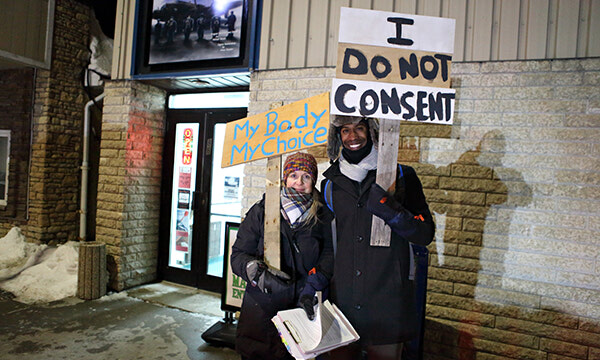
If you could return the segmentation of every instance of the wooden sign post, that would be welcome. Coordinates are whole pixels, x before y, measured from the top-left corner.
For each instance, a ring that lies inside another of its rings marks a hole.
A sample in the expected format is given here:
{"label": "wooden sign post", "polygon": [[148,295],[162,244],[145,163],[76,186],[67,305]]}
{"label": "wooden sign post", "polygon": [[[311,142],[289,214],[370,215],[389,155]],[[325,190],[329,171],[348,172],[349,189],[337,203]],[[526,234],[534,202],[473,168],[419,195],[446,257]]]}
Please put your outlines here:
{"label": "wooden sign post", "polygon": [[297,151],[326,143],[329,124],[329,93],[327,92],[283,106],[279,103],[272,104],[270,111],[239,120],[227,123],[226,127],[222,163],[222,167],[230,166],[260,159],[267,158],[265,204],[264,243],[264,254],[265,262],[273,268],[280,269],[280,197],[281,175],[281,154]]}
{"label": "wooden sign post", "polygon": [[[264,260],[270,267],[281,270],[280,249],[280,208],[281,168],[282,155],[267,158],[265,204],[264,229]],[[270,109],[273,110],[283,105],[283,102],[271,104]]]}
{"label": "wooden sign post", "polygon": [[[400,120],[452,125],[455,91],[450,88],[450,69],[454,44],[455,19],[439,18],[351,8],[341,8],[336,77],[332,82],[331,101],[331,114],[339,115],[380,118],[380,128],[378,151],[378,161],[376,182],[383,188],[389,190],[396,178]],[[389,246],[391,230],[382,219],[373,216],[370,246]]]}

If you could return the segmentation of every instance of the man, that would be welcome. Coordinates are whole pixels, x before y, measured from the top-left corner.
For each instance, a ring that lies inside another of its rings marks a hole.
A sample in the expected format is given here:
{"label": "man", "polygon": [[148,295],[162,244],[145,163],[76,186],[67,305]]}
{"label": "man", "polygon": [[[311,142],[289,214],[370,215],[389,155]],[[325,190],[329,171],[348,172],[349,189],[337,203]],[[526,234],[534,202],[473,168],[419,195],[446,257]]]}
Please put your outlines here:
{"label": "man", "polygon": [[236,16],[235,16],[233,11],[231,11],[227,18],[227,19],[228,32],[227,39],[233,39],[233,33],[235,29]]}
{"label": "man", "polygon": [[[402,166],[396,178],[396,186],[389,190],[383,189],[375,183],[377,162],[378,121],[374,119],[344,116],[335,116],[331,122],[328,143],[328,154],[333,163],[323,174],[325,178],[321,185],[327,204],[331,207],[335,215],[336,234],[334,272],[331,282],[331,299],[348,318],[361,337],[358,342],[331,352],[331,359],[361,359],[361,353],[366,353],[368,359],[400,359],[402,343],[416,337],[417,323],[413,282],[410,278],[410,243],[426,245],[433,241],[434,223],[423,193],[419,178],[411,167]],[[389,248],[370,246],[371,229],[373,215],[381,218],[393,229]]]}

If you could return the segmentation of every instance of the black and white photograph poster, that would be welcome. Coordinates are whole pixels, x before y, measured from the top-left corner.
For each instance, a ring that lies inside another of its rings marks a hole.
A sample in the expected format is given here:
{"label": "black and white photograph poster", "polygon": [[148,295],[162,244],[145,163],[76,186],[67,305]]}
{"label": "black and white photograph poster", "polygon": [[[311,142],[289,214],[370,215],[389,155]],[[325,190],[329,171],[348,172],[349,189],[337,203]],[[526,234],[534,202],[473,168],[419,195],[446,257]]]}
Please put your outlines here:
{"label": "black and white photograph poster", "polygon": [[233,58],[240,56],[240,44],[244,3],[248,0],[153,0],[152,4],[151,29],[151,38],[149,50],[149,64],[159,64]]}

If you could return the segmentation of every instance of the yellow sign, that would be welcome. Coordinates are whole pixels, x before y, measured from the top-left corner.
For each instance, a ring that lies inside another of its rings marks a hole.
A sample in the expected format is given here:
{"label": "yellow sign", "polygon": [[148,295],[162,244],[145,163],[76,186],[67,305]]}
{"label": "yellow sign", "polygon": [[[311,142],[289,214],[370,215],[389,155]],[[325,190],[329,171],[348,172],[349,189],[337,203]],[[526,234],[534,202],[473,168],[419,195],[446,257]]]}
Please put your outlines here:
{"label": "yellow sign", "polygon": [[223,151],[222,168],[263,158],[270,157],[311,147],[326,144],[329,124],[329,93],[327,92],[277,108],[273,110],[235,121],[226,124],[225,141]]}

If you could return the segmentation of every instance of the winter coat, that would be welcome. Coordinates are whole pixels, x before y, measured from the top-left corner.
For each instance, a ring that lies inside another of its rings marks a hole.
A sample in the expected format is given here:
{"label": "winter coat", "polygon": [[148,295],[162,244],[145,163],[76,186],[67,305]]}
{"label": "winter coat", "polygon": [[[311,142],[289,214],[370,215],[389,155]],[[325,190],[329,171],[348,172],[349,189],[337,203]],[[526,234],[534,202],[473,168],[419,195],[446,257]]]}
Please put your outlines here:
{"label": "winter coat", "polygon": [[[403,194],[398,190],[394,195],[395,199],[414,215],[422,215],[424,221],[406,216],[404,229],[411,228],[415,231],[403,231],[404,237],[392,231],[390,247],[369,246],[373,216],[368,210],[366,205],[371,185],[375,182],[376,170],[371,170],[360,184],[341,174],[337,160],[323,174],[325,178],[331,180],[332,192],[332,204],[336,221],[337,251],[335,257],[334,273],[330,285],[330,298],[343,311],[360,336],[362,345],[376,345],[400,343],[417,336],[417,323],[413,281],[409,280],[410,256],[409,242],[427,246],[433,239],[434,223],[423,193],[421,183],[412,167],[402,166],[405,186]],[[326,180],[324,180],[320,188],[324,189]]]}
{"label": "winter coat", "polygon": [[282,216],[281,219],[281,243],[281,269],[292,277],[293,284],[285,291],[278,293],[266,294],[251,285],[246,273],[246,265],[249,261],[264,258],[264,197],[249,210],[239,228],[236,240],[232,248],[231,263],[233,272],[244,279],[247,283],[236,334],[236,350],[245,357],[252,359],[293,359],[289,354],[283,344],[271,319],[278,311],[296,307],[299,295],[305,284],[309,271],[313,268],[322,273],[329,279],[331,275],[330,271],[326,273],[318,262],[324,245],[324,235],[328,233],[327,226],[322,221],[326,210],[323,206],[317,215],[319,221],[311,227],[305,226],[293,230]]}

